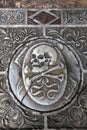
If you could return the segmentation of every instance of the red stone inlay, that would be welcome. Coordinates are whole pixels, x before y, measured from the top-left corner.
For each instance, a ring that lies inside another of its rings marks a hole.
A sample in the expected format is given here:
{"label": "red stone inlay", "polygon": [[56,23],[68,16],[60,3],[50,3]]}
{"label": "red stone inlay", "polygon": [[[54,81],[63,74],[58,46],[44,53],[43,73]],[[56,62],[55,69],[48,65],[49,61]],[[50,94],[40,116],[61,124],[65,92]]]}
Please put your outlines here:
{"label": "red stone inlay", "polygon": [[61,18],[58,18],[58,19],[51,23],[52,24],[57,24],[55,25],[60,24],[61,24]]}
{"label": "red stone inlay", "polygon": [[35,19],[42,23],[42,24],[46,24],[55,19],[56,17],[48,13],[43,11],[43,12],[40,13],[35,16],[34,19]]}
{"label": "red stone inlay", "polygon": [[28,17],[34,14],[35,13],[37,12],[35,11],[28,11]]}

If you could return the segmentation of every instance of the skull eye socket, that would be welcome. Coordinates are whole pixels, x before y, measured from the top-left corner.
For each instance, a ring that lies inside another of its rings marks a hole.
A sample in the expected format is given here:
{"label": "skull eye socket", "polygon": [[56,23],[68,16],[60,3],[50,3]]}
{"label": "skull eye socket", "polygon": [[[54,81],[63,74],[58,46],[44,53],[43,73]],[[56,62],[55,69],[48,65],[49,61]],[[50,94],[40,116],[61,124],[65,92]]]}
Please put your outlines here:
{"label": "skull eye socket", "polygon": [[32,58],[36,58],[36,55],[34,54],[32,54]]}
{"label": "skull eye socket", "polygon": [[44,57],[47,58],[51,58],[51,57],[47,51],[45,54],[44,52]]}
{"label": "skull eye socket", "polygon": [[38,58],[39,59],[43,59],[45,57],[43,55],[39,55]]}

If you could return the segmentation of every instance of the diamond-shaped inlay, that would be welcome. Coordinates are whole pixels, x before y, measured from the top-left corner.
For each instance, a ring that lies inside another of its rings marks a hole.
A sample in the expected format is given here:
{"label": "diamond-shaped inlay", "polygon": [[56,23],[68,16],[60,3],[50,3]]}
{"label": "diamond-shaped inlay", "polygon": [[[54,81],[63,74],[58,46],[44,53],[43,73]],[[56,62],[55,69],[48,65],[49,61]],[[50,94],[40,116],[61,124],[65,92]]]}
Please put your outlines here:
{"label": "diamond-shaped inlay", "polygon": [[46,24],[55,19],[56,17],[47,12],[43,12],[45,11],[41,12],[34,17],[34,19],[38,20],[40,23],[45,24]]}

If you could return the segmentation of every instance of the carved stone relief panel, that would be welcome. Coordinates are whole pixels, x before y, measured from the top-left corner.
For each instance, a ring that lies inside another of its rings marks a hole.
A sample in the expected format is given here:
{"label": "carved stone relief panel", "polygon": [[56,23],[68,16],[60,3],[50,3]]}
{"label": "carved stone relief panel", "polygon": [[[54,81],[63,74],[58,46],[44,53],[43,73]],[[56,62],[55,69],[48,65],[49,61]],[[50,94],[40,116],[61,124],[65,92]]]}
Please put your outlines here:
{"label": "carved stone relief panel", "polygon": [[[37,1],[35,1],[31,7],[37,7],[32,9],[0,9],[0,130],[8,130],[15,129],[19,130],[23,129],[34,130],[68,130],[72,129],[76,130],[78,129],[83,130],[87,130],[87,24],[87,19],[86,17],[87,13],[87,9],[62,9],[54,8],[44,9],[36,8],[40,6]],[[44,4],[42,0],[38,2],[42,3],[43,7],[48,7],[48,4]],[[22,2],[22,6],[25,6],[27,4],[27,0]],[[7,0],[5,0],[4,3],[8,6]],[[61,3],[61,1],[54,1],[57,2]],[[49,0],[44,1],[48,3]],[[77,2],[73,1],[72,4]]]}
{"label": "carved stone relief panel", "polygon": [[[87,126],[86,120],[87,116],[86,103],[87,92],[86,86],[87,84],[86,79],[87,75],[86,58],[87,45],[86,43],[87,27],[76,27],[78,28],[72,27],[44,27],[38,26],[40,27],[6,27],[0,28],[0,41],[1,39],[0,46],[0,127],[5,129],[14,128],[42,129],[46,130],[48,129],[73,128],[86,128]],[[83,40],[85,44],[83,46]]]}
{"label": "carved stone relief panel", "polygon": [[[71,48],[70,48],[63,44],[59,43],[59,41],[50,39],[43,38],[45,39],[35,39],[35,40],[25,44],[26,45],[21,47],[16,51],[15,55],[12,60],[9,67],[9,81],[13,92],[19,101],[29,108],[41,111],[48,111],[57,109],[63,106],[72,99],[72,98],[75,94],[79,86],[79,85],[81,78],[81,70],[79,60],[74,53]],[[69,93],[67,93],[68,89],[70,89],[70,83],[72,84],[72,88]]]}

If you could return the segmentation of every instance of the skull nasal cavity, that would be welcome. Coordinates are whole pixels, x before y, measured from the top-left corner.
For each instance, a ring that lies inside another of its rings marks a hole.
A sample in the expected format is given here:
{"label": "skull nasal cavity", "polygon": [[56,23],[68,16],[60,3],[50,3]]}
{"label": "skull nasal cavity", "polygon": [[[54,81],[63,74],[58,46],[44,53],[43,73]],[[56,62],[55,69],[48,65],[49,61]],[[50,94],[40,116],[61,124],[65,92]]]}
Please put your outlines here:
{"label": "skull nasal cavity", "polygon": [[37,62],[37,59],[34,59],[34,62]]}
{"label": "skull nasal cavity", "polygon": [[39,59],[43,59],[45,57],[43,55],[39,55],[38,57]]}

